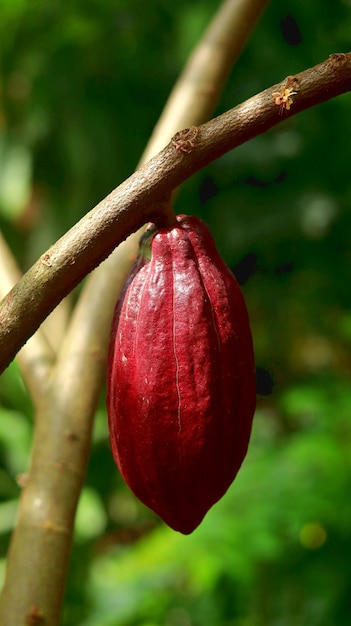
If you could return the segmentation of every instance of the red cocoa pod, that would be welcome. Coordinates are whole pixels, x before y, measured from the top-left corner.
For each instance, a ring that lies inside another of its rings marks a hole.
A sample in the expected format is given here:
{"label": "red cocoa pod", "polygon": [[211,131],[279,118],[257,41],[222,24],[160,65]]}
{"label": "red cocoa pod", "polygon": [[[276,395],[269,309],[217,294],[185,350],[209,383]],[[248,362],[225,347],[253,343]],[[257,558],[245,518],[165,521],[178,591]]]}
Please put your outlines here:
{"label": "red cocoa pod", "polygon": [[107,405],[111,445],[115,461],[126,482],[137,497],[174,529],[188,535],[197,527],[210,507],[222,497],[236,476],[247,451],[256,399],[253,347],[247,310],[238,283],[219,255],[207,226],[197,217],[178,216],[175,226],[147,233],[137,261],[117,303],[112,327],[107,376]]}

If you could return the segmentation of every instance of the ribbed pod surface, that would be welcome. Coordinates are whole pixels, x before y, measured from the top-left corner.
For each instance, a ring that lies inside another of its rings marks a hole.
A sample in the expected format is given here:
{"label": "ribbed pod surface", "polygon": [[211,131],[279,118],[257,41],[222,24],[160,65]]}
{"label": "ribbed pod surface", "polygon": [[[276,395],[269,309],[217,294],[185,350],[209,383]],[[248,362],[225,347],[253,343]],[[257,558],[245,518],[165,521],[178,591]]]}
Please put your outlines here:
{"label": "ribbed pod surface", "polygon": [[246,454],[255,406],[255,379],[253,349],[246,305],[236,280],[219,255],[207,226],[196,217],[178,216],[175,227],[161,229],[148,237],[152,255],[145,254],[145,244],[116,306],[112,329],[107,374],[107,405],[112,451],[120,472],[135,495],[174,529],[187,535],[195,529],[211,506],[224,494],[234,479]]}

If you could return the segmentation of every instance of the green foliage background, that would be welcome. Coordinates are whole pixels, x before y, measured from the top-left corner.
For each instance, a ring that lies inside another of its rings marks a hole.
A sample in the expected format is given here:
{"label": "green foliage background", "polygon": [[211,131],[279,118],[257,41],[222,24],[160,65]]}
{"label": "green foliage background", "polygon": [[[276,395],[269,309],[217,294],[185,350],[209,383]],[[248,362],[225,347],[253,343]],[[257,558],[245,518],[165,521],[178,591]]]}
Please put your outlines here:
{"label": "green foliage background", "polygon": [[[351,344],[351,258],[349,245],[351,190],[349,167],[351,140],[349,117],[351,98],[348,94],[288,120],[216,162],[185,183],[176,203],[179,212],[199,214],[210,226],[223,256],[245,281],[244,290],[252,321],[257,367],[268,371],[274,382],[272,394],[262,376],[250,451],[235,483],[192,535],[186,538],[165,527],[131,495],[114,466],[110,453],[103,395],[97,415],[89,471],[79,507],[63,624],[69,626],[342,626],[349,623],[351,607],[351,512],[350,508],[351,422],[350,352]],[[1,94],[0,123],[0,224],[22,268],[26,269],[49,245],[133,171],[172,86],[218,2],[103,0],[44,1],[4,0],[0,5]],[[338,52],[348,52],[351,37],[350,0],[310,3],[272,0],[232,74],[216,113],[220,113],[259,91]],[[34,413],[15,362],[0,378],[0,574],[3,570],[19,494],[16,477],[28,468]],[[302,40],[292,45],[286,27],[288,16],[296,20]]]}

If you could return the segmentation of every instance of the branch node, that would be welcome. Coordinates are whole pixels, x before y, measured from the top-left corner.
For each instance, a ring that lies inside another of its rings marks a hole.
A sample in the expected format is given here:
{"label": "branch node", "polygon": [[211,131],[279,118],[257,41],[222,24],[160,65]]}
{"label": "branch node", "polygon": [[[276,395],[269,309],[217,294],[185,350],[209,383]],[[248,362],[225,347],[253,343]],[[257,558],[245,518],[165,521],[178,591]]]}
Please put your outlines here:
{"label": "branch node", "polygon": [[347,61],[347,57],[345,53],[333,53],[329,55],[329,59],[333,64],[338,65],[342,64]]}
{"label": "branch node", "polygon": [[27,626],[39,626],[43,624],[44,624],[44,615],[43,613],[37,605],[32,605],[29,609],[29,610],[26,616],[26,620],[25,622]]}
{"label": "branch node", "polygon": [[300,79],[299,77],[294,75],[291,75],[286,78],[286,83],[285,87],[288,88],[290,88],[296,92],[298,92],[300,88]]}
{"label": "branch node", "polygon": [[52,261],[50,255],[47,253],[46,253],[41,256],[41,262],[48,267],[51,267],[52,265]]}
{"label": "branch node", "polygon": [[176,150],[186,153],[191,153],[196,144],[195,145],[195,140],[198,134],[198,129],[196,126],[192,126],[192,127],[184,129],[176,133],[171,140],[172,145],[174,146]]}

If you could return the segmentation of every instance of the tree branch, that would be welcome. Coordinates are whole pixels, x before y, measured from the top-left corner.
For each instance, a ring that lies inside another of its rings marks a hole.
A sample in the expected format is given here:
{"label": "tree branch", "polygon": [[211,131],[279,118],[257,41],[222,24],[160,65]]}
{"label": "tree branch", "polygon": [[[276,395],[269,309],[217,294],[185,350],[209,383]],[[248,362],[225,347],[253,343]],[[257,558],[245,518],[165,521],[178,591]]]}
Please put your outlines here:
{"label": "tree branch", "polygon": [[293,85],[295,94],[290,112],[286,111],[289,116],[351,90],[351,53],[331,55],[326,61],[260,93],[222,115],[199,127],[193,150],[188,153],[175,147],[172,142],[157,155],[133,174],[84,217],[40,258],[23,277],[0,304],[0,340],[2,347],[0,362],[0,373],[4,369],[27,339],[31,336],[45,318],[56,306],[90,271],[104,260],[121,241],[147,221],[161,221],[165,214],[170,193],[186,179],[212,161],[257,135],[265,132],[282,121],[281,110],[273,99],[273,93],[282,92],[287,85]]}

